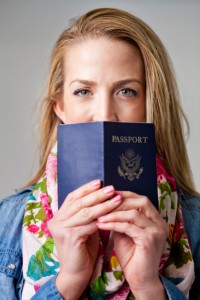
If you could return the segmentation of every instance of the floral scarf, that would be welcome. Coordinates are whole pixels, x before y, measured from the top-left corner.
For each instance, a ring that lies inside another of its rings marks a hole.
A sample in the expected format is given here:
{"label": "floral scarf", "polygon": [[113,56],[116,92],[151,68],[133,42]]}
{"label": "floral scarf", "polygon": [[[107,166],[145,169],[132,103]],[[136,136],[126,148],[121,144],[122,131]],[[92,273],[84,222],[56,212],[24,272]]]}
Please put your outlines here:
{"label": "floral scarf", "polygon": [[[48,158],[46,169],[46,174],[35,186],[30,194],[26,205],[23,223],[23,271],[25,282],[22,299],[30,299],[42,285],[59,272],[59,263],[57,254],[52,237],[47,227],[47,223],[58,209],[57,188],[57,145],[55,145]],[[194,278],[194,267],[190,248],[184,227],[182,213],[177,194],[175,181],[173,177],[166,172],[164,165],[161,159],[157,157],[157,180],[159,207],[160,214],[169,226],[169,232],[161,258],[159,269],[160,274],[166,277],[175,284],[188,298],[189,290]],[[93,275],[90,284],[85,293],[84,299],[121,299],[135,299],[131,293],[120,266],[113,247],[112,232],[104,231],[99,230],[100,243],[98,257]]]}

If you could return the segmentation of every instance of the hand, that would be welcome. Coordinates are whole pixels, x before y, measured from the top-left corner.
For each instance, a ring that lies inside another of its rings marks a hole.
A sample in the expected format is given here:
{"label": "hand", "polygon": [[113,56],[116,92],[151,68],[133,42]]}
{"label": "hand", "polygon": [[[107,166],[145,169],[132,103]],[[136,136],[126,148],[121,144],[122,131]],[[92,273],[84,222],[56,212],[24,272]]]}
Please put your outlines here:
{"label": "hand", "polygon": [[116,255],[123,270],[126,279],[136,299],[151,299],[154,295],[161,299],[165,299],[164,289],[159,279],[159,264],[162,252],[167,235],[167,226],[166,224],[148,198],[136,194],[131,192],[123,192],[121,193],[123,201],[120,206],[113,211],[99,218],[97,225],[101,230],[110,230],[114,231],[114,244]]}
{"label": "hand", "polygon": [[[58,255],[60,264],[60,271],[56,279],[56,285],[63,298],[67,297],[67,299],[78,299],[87,285],[92,274],[98,251],[99,245],[98,228],[96,224],[97,218],[104,214],[106,214],[117,208],[121,202],[121,195],[115,195],[115,190],[113,186],[109,186],[102,188],[100,180],[96,180],[79,188],[68,195],[60,209],[48,223],[48,227],[54,240]],[[76,287],[76,289],[71,289],[72,285]]]}

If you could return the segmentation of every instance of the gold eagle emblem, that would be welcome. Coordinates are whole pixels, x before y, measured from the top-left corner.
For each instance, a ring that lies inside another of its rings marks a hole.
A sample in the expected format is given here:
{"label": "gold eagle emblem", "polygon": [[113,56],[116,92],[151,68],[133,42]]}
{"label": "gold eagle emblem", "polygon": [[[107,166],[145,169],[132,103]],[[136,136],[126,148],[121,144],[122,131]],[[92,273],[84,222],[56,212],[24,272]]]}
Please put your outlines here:
{"label": "gold eagle emblem", "polygon": [[135,179],[139,179],[139,178],[143,171],[143,167],[140,167],[141,157],[141,156],[135,154],[134,150],[130,149],[127,149],[124,154],[123,154],[119,156],[121,163],[120,167],[119,165],[118,168],[118,174],[125,179],[132,181]]}

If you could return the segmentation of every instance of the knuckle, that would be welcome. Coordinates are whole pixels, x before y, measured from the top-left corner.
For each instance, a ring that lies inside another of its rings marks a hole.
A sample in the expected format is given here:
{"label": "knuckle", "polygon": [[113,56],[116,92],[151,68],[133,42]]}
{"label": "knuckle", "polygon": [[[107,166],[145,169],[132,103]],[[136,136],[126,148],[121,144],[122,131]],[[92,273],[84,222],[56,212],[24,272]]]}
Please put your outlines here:
{"label": "knuckle", "polygon": [[110,221],[113,222],[117,222],[118,221],[120,217],[120,213],[116,212],[117,213],[111,213],[110,216]]}
{"label": "knuckle", "polygon": [[139,215],[140,213],[136,210],[132,210],[131,212],[133,219],[136,219]]}
{"label": "knuckle", "polygon": [[164,230],[161,229],[163,228],[161,228],[157,229],[157,231],[155,233],[155,238],[161,240],[159,239],[163,239],[164,234]]}
{"label": "knuckle", "polygon": [[148,251],[149,248],[151,244],[151,242],[149,238],[145,238],[147,239],[143,240],[143,243],[141,245],[142,249],[146,251]]}
{"label": "knuckle", "polygon": [[72,227],[68,227],[70,228],[65,228],[65,232],[64,236],[65,240],[69,240],[74,238],[75,236],[75,229]]}
{"label": "knuckle", "polygon": [[144,243],[148,248],[149,246],[150,245],[154,245],[156,240],[157,240],[155,232],[151,232],[151,234],[148,234],[148,235],[145,240],[145,243]]}
{"label": "knuckle", "polygon": [[66,198],[69,203],[73,202],[74,200],[74,194],[75,193],[71,192],[67,195],[67,198]]}
{"label": "knuckle", "polygon": [[80,214],[82,218],[87,219],[91,219],[92,217],[92,215],[90,207],[84,207],[84,208],[80,210]]}
{"label": "knuckle", "polygon": [[124,232],[128,232],[130,229],[130,224],[125,222],[123,225]]}
{"label": "knuckle", "polygon": [[143,205],[145,206],[149,205],[149,201],[148,197],[144,196],[142,196],[141,199]]}
{"label": "knuckle", "polygon": [[134,222],[138,217],[139,215],[139,212],[136,210],[131,210],[129,218],[131,219],[129,220]]}
{"label": "knuckle", "polygon": [[74,204],[75,208],[79,210],[82,208],[82,201],[83,200],[79,199],[75,201]]}
{"label": "knuckle", "polygon": [[150,235],[149,234],[149,238],[150,242],[154,243],[154,242],[159,240],[162,241],[160,240],[165,240],[167,236],[167,231],[166,233],[165,227],[161,226],[158,227],[152,231]]}
{"label": "knuckle", "polygon": [[92,205],[92,195],[88,195],[84,197],[84,206],[88,206]]}

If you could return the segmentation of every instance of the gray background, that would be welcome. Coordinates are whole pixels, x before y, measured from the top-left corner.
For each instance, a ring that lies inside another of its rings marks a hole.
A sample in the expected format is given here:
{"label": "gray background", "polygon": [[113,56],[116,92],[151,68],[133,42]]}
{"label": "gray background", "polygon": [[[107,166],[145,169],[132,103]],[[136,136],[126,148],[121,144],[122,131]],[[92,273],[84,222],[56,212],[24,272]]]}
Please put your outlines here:
{"label": "gray background", "polygon": [[191,126],[191,132],[187,146],[197,188],[200,192],[200,178],[199,174],[200,164],[200,141],[199,137],[200,119],[200,90],[200,0],[195,0],[120,0],[107,1],[101,0],[74,0],[70,1],[64,0],[0,0],[0,132],[0,199],[25,184],[37,168],[37,131],[36,104],[45,88],[49,58],[52,47],[58,36],[68,25],[68,20],[90,9],[100,7],[117,7],[127,10],[143,19],[156,31],[166,46],[174,64],[183,105]]}

